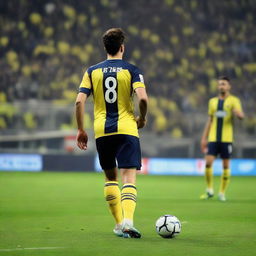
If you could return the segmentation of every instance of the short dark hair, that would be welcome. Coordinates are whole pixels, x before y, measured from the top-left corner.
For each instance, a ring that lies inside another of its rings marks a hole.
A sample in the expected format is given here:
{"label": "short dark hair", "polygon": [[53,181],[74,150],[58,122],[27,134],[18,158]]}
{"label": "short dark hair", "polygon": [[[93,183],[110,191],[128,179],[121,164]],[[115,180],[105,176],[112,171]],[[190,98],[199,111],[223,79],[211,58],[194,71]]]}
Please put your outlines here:
{"label": "short dark hair", "polygon": [[226,76],[221,76],[217,79],[220,80],[225,80],[229,82],[230,82],[230,78]]}
{"label": "short dark hair", "polygon": [[104,33],[102,39],[103,39],[103,43],[105,47],[107,53],[113,56],[114,55],[118,52],[125,39],[125,35],[121,28],[111,28]]}

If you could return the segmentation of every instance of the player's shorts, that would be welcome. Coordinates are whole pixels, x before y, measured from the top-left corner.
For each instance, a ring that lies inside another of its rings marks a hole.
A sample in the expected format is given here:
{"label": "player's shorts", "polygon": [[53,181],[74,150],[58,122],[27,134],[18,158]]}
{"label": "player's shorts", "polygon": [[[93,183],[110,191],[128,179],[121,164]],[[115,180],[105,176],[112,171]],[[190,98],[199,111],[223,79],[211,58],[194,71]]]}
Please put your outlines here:
{"label": "player's shorts", "polygon": [[103,170],[107,170],[116,167],[116,161],[118,168],[123,168],[130,169],[135,168],[140,171],[141,165],[141,152],[139,138],[134,136],[118,134],[119,135],[113,135],[101,137],[96,139],[96,147],[98,152],[100,164]]}
{"label": "player's shorts", "polygon": [[232,152],[232,143],[216,142],[209,142],[208,145],[207,155],[212,155],[217,157],[219,154],[222,159],[227,159],[231,158]]}

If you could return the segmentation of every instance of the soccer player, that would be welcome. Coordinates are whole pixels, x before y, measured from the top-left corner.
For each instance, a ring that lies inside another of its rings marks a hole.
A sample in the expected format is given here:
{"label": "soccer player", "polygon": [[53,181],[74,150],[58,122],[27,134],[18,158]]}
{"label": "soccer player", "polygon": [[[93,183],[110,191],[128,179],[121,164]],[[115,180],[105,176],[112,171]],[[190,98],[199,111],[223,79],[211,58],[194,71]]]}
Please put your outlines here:
{"label": "soccer player", "polygon": [[221,178],[221,182],[218,197],[220,201],[226,201],[225,193],[230,179],[230,159],[232,151],[233,133],[233,118],[236,117],[240,119],[244,119],[244,115],[239,98],[238,98],[229,93],[231,88],[230,78],[223,76],[218,79],[218,96],[214,97],[209,100],[208,113],[209,117],[204,129],[201,141],[201,151],[206,154],[205,158],[206,162],[205,171],[205,175],[207,186],[206,193],[199,198],[203,199],[207,199],[214,196],[213,183],[213,170],[212,166],[215,159],[219,154],[223,164],[223,172]]}
{"label": "soccer player", "polygon": [[[84,75],[79,89],[79,93],[76,100],[76,116],[78,128],[77,139],[77,144],[80,149],[86,150],[88,137],[84,127],[83,117],[84,113],[84,104],[91,93],[93,95],[94,103],[94,129],[97,149],[101,166],[105,174],[105,181],[104,194],[110,210],[115,220],[116,224],[113,231],[117,236],[128,238],[141,238],[140,232],[134,227],[133,218],[136,205],[137,192],[136,185],[136,170],[139,170],[141,166],[141,154],[138,129],[145,127],[148,99],[142,73],[137,67],[122,60],[125,48],[124,43],[125,36],[123,31],[118,28],[112,28],[105,32],[103,36],[103,42],[107,55],[107,59],[102,62],[88,68]],[[133,98],[134,93],[138,97],[139,116],[135,117],[134,113]],[[118,176],[117,165],[120,170],[123,185],[120,192],[118,181]]]}

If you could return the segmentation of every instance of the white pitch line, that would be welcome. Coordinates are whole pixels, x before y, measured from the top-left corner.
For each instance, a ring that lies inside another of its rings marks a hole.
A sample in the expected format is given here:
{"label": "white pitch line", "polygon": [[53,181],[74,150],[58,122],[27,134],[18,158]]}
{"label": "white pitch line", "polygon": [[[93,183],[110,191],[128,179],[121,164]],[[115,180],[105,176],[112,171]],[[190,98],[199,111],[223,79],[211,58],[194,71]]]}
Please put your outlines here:
{"label": "white pitch line", "polygon": [[36,247],[34,248],[16,248],[4,249],[0,249],[0,252],[17,251],[24,250],[49,250],[54,249],[52,250],[57,249],[62,249],[67,247]]}
{"label": "white pitch line", "polygon": [[189,222],[187,221],[181,221],[181,224],[187,224]]}

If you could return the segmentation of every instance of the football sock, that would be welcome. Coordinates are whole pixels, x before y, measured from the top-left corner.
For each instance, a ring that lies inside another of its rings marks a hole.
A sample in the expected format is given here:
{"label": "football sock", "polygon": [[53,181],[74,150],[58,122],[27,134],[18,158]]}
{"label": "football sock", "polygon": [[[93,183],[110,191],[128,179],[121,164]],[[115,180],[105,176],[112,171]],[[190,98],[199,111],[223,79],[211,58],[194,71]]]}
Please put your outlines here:
{"label": "football sock", "polygon": [[133,219],[134,213],[136,206],[137,191],[135,185],[130,183],[127,183],[123,185],[122,189],[121,198],[122,208],[123,210],[124,224],[126,224],[130,226],[133,226]]}
{"label": "football sock", "polygon": [[206,167],[205,170],[205,175],[207,186],[207,190],[209,191],[213,191],[213,171],[212,167]]}
{"label": "football sock", "polygon": [[104,191],[104,195],[106,200],[108,203],[110,211],[115,219],[115,220],[117,224],[121,224],[123,219],[121,203],[121,193],[118,184],[118,182],[114,181],[110,181],[105,183]]}
{"label": "football sock", "polygon": [[230,169],[225,169],[224,168],[223,173],[221,177],[220,191],[219,192],[223,194],[225,194],[225,192],[229,183],[230,179]]}

